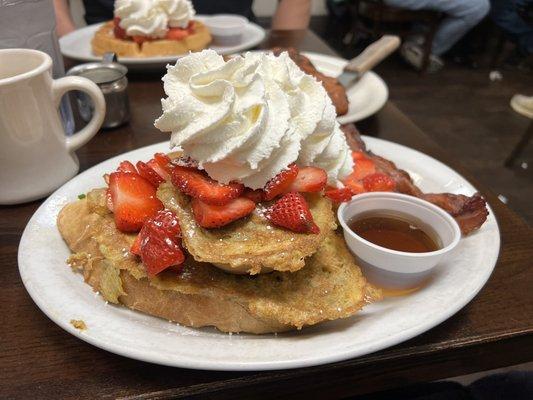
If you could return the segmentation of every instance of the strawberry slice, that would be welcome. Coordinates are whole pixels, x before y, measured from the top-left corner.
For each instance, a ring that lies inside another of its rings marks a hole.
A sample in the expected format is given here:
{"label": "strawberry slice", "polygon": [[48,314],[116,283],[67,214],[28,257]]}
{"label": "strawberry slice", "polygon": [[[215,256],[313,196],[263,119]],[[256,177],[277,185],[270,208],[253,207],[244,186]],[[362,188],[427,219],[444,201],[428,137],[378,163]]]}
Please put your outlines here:
{"label": "strawberry slice", "polygon": [[[170,176],[173,166],[170,158],[166,154],[162,153],[155,153],[153,159],[154,161],[151,160],[147,163],[166,180],[170,180]],[[160,167],[160,170],[156,169],[154,163],[156,163]],[[161,169],[165,173],[161,173]],[[166,173],[166,176],[163,175]]]}
{"label": "strawberry slice", "polygon": [[294,192],[290,192],[285,194],[272,205],[267,211],[266,216],[274,225],[280,226],[299,233],[309,233],[318,234],[320,230],[314,221],[308,205],[305,199],[300,193]]}
{"label": "strawberry slice", "polygon": [[298,167],[294,164],[290,164],[288,168],[282,171],[266,183],[264,190],[265,194],[265,200],[269,201],[275,198],[275,197],[288,191],[292,184],[295,180],[298,174]]}
{"label": "strawberry slice", "polygon": [[325,196],[332,200],[335,204],[341,204],[339,203],[350,201],[353,195],[353,194],[350,188],[349,187],[345,187],[343,188],[339,188],[327,190],[325,192]]}
{"label": "strawberry slice", "polygon": [[393,191],[397,188],[394,180],[389,176],[385,174],[381,173],[375,173],[365,177],[363,180],[363,184],[366,191],[373,192],[380,191],[384,192]]}
{"label": "strawberry slice", "polygon": [[169,40],[182,40],[186,37],[190,35],[189,29],[185,29],[174,27],[170,28],[169,28],[166,34],[165,38]]}
{"label": "strawberry slice", "polygon": [[131,162],[126,160],[127,161],[122,161],[117,169],[117,171],[128,173],[138,173],[137,169],[135,167]]}
{"label": "strawberry slice", "polygon": [[119,39],[124,40],[128,37],[127,36],[126,30],[121,27],[120,26],[120,19],[119,17],[115,17],[114,20],[114,25],[113,30],[115,37]]}
{"label": "strawberry slice", "polygon": [[327,173],[323,169],[315,167],[307,167],[299,169],[299,170],[296,178],[290,187],[288,191],[305,192],[318,192],[322,191],[325,187],[327,182]]}
{"label": "strawberry slice", "polygon": [[167,170],[162,167],[161,166],[155,159],[150,159],[146,164],[160,176],[163,180],[163,181],[167,181],[170,180],[170,175],[167,171]]}
{"label": "strawberry slice", "polygon": [[145,222],[130,251],[131,252],[140,256],[149,276],[153,276],[171,266],[179,265],[184,262],[185,257],[180,245],[180,230],[178,221],[176,215],[169,210],[161,210]]}
{"label": "strawberry slice", "polygon": [[139,175],[140,175],[147,180],[153,184],[156,188],[158,187],[160,183],[164,182],[164,179],[151,167],[147,164],[141,161],[139,161],[136,165]]}
{"label": "strawberry slice", "polygon": [[182,192],[205,203],[213,205],[224,205],[228,203],[232,200],[240,196],[244,189],[243,184],[231,183],[227,185],[221,184],[207,176],[206,172],[190,168],[178,166],[174,166],[171,176],[172,183]]}
{"label": "strawberry slice", "polygon": [[208,204],[196,198],[192,200],[192,209],[195,220],[201,227],[208,228],[217,228],[223,226],[248,215],[255,209],[255,203],[251,200],[243,197],[239,197],[232,200],[228,203],[224,205],[214,205]]}
{"label": "strawberry slice", "polygon": [[360,180],[371,174],[375,173],[376,171],[375,165],[373,161],[365,157],[357,160],[355,162],[354,170],[352,174],[355,180]]}
{"label": "strawberry slice", "polygon": [[243,193],[242,196],[251,200],[255,202],[253,203],[258,203],[264,200],[264,192],[262,189],[258,189],[254,190],[247,188],[245,188]]}
{"label": "strawberry slice", "polygon": [[347,177],[343,180],[344,185],[350,189],[353,195],[362,193],[366,191],[362,182],[362,180],[356,178],[355,174],[352,173],[352,174]]}
{"label": "strawberry slice", "polygon": [[353,151],[352,154],[352,158],[355,164],[358,160],[364,159],[368,159],[368,158],[364,152],[360,151]]}
{"label": "strawberry slice", "polygon": [[135,173],[118,171],[110,174],[109,179],[109,191],[111,198],[114,215],[115,224],[118,229],[123,232],[135,232],[140,230],[145,220],[153,215],[159,210],[163,208],[162,203],[156,198],[156,188],[148,181]]}

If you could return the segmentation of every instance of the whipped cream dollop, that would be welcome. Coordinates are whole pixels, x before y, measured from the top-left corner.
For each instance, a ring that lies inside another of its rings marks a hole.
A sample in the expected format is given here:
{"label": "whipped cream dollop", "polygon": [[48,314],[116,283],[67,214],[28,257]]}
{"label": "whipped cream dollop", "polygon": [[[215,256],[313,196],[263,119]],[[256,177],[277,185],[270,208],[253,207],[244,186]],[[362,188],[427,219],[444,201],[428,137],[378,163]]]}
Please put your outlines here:
{"label": "whipped cream dollop", "polygon": [[329,184],[335,185],[352,171],[353,163],[349,147],[336,119],[335,109],[323,86],[313,77],[302,72],[286,53],[275,56],[269,53],[248,53],[226,61],[213,50],[205,50],[179,59],[174,66],[167,66],[167,74],[163,78],[165,92],[168,97],[162,100],[163,115],[155,121],[155,126],[162,131],[171,132],[171,148],[178,147],[188,156],[196,160],[210,177],[222,183],[237,181],[253,189],[263,188],[266,183],[293,162],[300,166],[317,166],[327,171]]}
{"label": "whipped cream dollop", "polygon": [[159,38],[165,37],[169,27],[173,27],[186,28],[195,15],[194,8],[189,0],[116,0],[114,12],[114,16],[120,18],[120,25],[130,37],[137,35]]}

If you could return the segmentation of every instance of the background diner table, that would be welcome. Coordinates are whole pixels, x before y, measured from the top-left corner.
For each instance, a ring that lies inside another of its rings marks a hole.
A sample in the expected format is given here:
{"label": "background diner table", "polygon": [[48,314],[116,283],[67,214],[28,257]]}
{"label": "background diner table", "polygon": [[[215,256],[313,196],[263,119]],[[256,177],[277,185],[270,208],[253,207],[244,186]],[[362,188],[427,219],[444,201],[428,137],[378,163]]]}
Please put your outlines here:
{"label": "background diner table", "polygon": [[[0,398],[78,399],[111,398],[143,399],[192,398],[224,399],[228,398],[257,399],[277,397],[306,398],[313,397],[338,398],[395,388],[401,386],[533,361],[533,229],[451,158],[389,101],[376,115],[356,125],[362,133],[399,143],[421,151],[451,166],[473,183],[486,198],[496,215],[503,236],[498,264],[487,284],[471,302],[453,317],[422,335],[386,350],[338,363],[300,369],[260,372],[225,372],[190,370],[160,366],[130,359],[101,350],[68,334],[50,320],[39,310],[25,290],[18,273],[17,254],[19,240],[25,226],[42,201],[15,206],[0,206],[0,301],[2,305],[0,331]],[[77,151],[82,171],[113,156],[147,145],[168,140],[168,136],[154,128],[153,121],[161,112],[160,100],[164,94],[160,79],[163,72],[153,73],[129,73],[129,91],[132,118],[129,124],[113,130],[102,130],[86,145]],[[262,47],[279,46],[294,46],[302,50],[334,55],[333,51],[311,31],[272,32]]]}

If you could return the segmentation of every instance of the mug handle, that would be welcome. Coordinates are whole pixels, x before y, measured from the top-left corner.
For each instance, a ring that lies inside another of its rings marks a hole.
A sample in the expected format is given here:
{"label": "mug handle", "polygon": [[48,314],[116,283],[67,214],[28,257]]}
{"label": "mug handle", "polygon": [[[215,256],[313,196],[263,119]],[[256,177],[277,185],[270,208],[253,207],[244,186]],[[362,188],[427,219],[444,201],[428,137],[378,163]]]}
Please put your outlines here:
{"label": "mug handle", "polygon": [[71,90],[79,90],[88,94],[94,105],[94,110],[92,118],[85,127],[75,133],[70,137],[66,137],[66,147],[71,152],[76,150],[88,142],[98,131],[104,120],[106,107],[105,100],[102,92],[98,86],[87,78],[72,76],[55,79],[52,84],[52,92],[57,107],[59,107],[62,95]]}

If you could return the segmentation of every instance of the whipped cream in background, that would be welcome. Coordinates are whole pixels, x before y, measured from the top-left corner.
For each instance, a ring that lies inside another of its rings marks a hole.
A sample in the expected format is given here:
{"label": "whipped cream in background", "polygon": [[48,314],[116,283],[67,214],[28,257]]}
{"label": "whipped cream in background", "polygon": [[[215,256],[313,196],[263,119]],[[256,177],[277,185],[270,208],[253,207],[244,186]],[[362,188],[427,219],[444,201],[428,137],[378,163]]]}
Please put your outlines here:
{"label": "whipped cream in background", "polygon": [[195,12],[189,0],[116,0],[114,12],[114,16],[120,18],[120,25],[130,37],[137,35],[159,38],[165,37],[169,26],[173,27],[186,28],[191,20],[194,16]]}
{"label": "whipped cream in background", "polygon": [[339,180],[351,173],[353,166],[351,152],[336,119],[335,109],[323,86],[312,77],[302,72],[286,53],[276,56],[266,53],[249,53],[233,58],[227,62],[213,50],[205,50],[179,59],[174,66],[167,66],[167,73],[163,78],[165,92],[168,97],[162,100],[163,115],[155,121],[155,126],[162,131],[171,131],[171,148],[180,147],[186,154],[199,162],[200,166],[214,179],[223,183],[238,181],[253,189],[261,188],[273,177],[294,161],[300,166],[317,166],[327,171],[329,184],[337,185]]}

